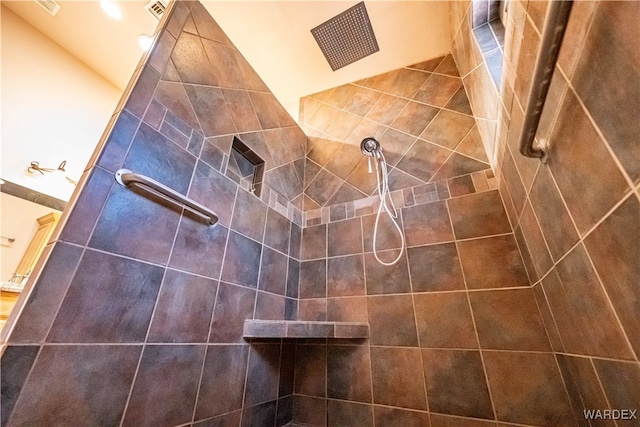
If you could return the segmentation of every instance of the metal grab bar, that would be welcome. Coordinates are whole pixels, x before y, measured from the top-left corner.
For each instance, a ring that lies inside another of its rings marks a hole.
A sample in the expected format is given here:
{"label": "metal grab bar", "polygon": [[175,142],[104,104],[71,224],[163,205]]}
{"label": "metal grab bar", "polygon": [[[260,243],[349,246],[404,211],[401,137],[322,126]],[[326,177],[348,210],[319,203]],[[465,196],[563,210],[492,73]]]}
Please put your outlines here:
{"label": "metal grab bar", "polygon": [[144,175],[134,173],[127,169],[119,169],[115,174],[115,180],[120,184],[126,187],[136,184],[140,184],[149,188],[163,196],[196,212],[208,218],[209,225],[213,225],[217,223],[218,217],[215,212],[200,204],[186,197],[172,189]]}
{"label": "metal grab bar", "polygon": [[544,150],[532,147],[539,124],[562,42],[564,36],[573,2],[572,0],[550,0],[549,6],[537,57],[533,78],[531,83],[519,146],[520,153],[526,157],[539,158],[544,162],[547,158]]}

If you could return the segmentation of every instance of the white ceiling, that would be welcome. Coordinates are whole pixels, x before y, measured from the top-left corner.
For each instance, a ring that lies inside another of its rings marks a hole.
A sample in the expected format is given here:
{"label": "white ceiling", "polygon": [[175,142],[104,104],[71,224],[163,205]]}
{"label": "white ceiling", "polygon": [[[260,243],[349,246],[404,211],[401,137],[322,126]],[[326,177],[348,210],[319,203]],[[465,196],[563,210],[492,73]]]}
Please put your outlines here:
{"label": "white ceiling", "polygon": [[[353,5],[358,1],[219,1],[203,0],[204,5],[282,103],[292,108],[300,97],[342,84],[384,72],[444,54],[450,50],[448,2],[432,1],[367,1],[366,5],[380,48],[379,52],[334,72],[330,68],[309,30]],[[54,18],[32,0],[2,0],[2,3],[98,73],[123,90],[143,53],[136,43],[138,34],[152,34],[158,22],[143,7],[148,1],[130,0],[117,1],[124,15],[119,22],[110,18],[101,10],[98,0],[82,1],[58,0],[62,7]]]}

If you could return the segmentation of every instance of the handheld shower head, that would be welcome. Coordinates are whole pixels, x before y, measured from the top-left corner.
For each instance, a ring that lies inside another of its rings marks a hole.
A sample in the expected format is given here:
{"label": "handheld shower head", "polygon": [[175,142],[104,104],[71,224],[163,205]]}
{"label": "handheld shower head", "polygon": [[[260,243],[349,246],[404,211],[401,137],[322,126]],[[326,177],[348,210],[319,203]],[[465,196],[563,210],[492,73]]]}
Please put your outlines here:
{"label": "handheld shower head", "polygon": [[381,151],[381,147],[379,141],[372,137],[368,137],[361,141],[361,151],[367,156],[374,156]]}

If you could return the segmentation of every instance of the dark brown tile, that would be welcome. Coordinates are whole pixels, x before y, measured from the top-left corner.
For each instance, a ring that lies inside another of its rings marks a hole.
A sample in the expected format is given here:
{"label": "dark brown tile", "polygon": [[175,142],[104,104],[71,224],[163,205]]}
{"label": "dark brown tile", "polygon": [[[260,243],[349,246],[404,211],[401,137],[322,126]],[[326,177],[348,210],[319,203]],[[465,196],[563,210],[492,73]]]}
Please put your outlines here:
{"label": "dark brown tile", "polygon": [[407,252],[413,292],[426,292],[452,290],[463,290],[465,286],[457,250],[454,243],[441,244],[408,248]]}
{"label": "dark brown tile", "polygon": [[523,38],[519,53],[516,75],[518,76],[515,83],[514,91],[521,104],[525,104],[530,87],[537,55],[538,48],[540,43],[540,37],[529,20],[525,20],[523,34]]}
{"label": "dark brown tile", "polygon": [[[167,262],[179,220],[179,208],[150,193],[144,193],[137,194],[137,190],[132,190],[115,185],[108,197],[88,245],[97,249],[163,264]],[[144,246],[138,243],[142,241],[146,242]]]}
{"label": "dark brown tile", "polygon": [[285,310],[286,298],[283,296],[273,294],[259,291],[256,298],[255,319],[274,320],[281,320],[285,318]]}
{"label": "dark brown tile", "polygon": [[160,78],[159,74],[149,66],[145,66],[140,72],[139,76],[126,102],[125,107],[126,110],[134,114],[137,118],[142,118],[145,111],[151,99]]}
{"label": "dark brown tile", "polygon": [[[180,82],[174,82],[160,81],[154,95],[154,99],[153,103],[159,103],[163,111],[167,111],[167,109],[173,114],[179,118],[189,126],[194,129],[200,130],[200,125],[197,119],[184,87]],[[158,130],[164,117],[160,117],[152,120],[150,124],[157,123],[154,127]],[[149,122],[149,111],[145,117],[145,121]]]}
{"label": "dark brown tile", "polygon": [[188,33],[182,33],[178,38],[172,54],[171,58],[180,77],[182,82],[216,86],[218,84],[218,80],[213,72],[200,38]]}
{"label": "dark brown tile", "polygon": [[324,206],[338,190],[343,182],[340,178],[323,168],[318,174],[314,180],[310,183],[305,192],[310,198],[320,206]]}
{"label": "dark brown tile", "polygon": [[227,245],[221,279],[228,282],[254,288],[257,288],[259,269],[262,247],[259,243],[232,231],[230,231],[227,241]]}
{"label": "dark brown tile", "polygon": [[245,392],[244,405],[249,406],[264,402],[271,401],[278,397],[279,372],[280,360],[280,343],[256,343],[251,345],[249,356],[247,375],[247,380]]}
{"label": "dark brown tile", "polygon": [[371,77],[363,81],[362,84],[367,87],[375,89],[379,91],[385,92],[393,82],[401,70],[397,69],[388,72]]}
{"label": "dark brown tile", "polygon": [[159,267],[103,253],[88,250],[84,254],[47,338],[47,342],[70,342],[74,343],[89,342],[105,343],[118,342],[139,342],[144,341],[155,304],[164,271]]}
{"label": "dark brown tile", "polygon": [[298,298],[299,292],[299,280],[300,262],[289,256],[286,288],[286,296],[292,298]]}
{"label": "dark brown tile", "polygon": [[389,126],[391,123],[398,115],[407,104],[408,100],[383,93],[366,115],[366,118]]}
{"label": "dark brown tile", "polygon": [[479,351],[443,350],[426,350],[422,351],[422,357],[430,411],[447,414],[489,419],[493,420],[494,416],[481,357]]}
{"label": "dark brown tile", "polygon": [[[466,427],[493,427],[496,425],[494,422],[478,420],[479,419],[457,417],[453,416],[449,416],[432,413],[430,414],[431,422],[431,427],[457,427],[463,425]],[[499,424],[502,426],[506,427],[506,424]]]}
{"label": "dark brown tile", "polygon": [[374,427],[373,409],[371,405],[349,402],[333,400],[328,400],[327,415],[327,426],[332,427],[347,426]]}
{"label": "dark brown tile", "polygon": [[310,298],[323,298],[327,296],[326,275],[326,260],[318,260],[316,261],[306,261],[301,263],[299,287],[299,298],[303,299]]}
{"label": "dark brown tile", "polygon": [[430,73],[407,68],[404,68],[399,71],[395,79],[385,91],[391,94],[405,98],[412,98],[416,92],[430,76]]}
{"label": "dark brown tile", "polygon": [[292,222],[291,225],[290,241],[289,248],[289,256],[300,261],[301,257],[302,230],[298,224]]}
{"label": "dark brown tile", "polygon": [[[637,409],[640,402],[640,366],[636,363],[629,363],[597,359],[593,359],[593,363],[596,369],[600,381],[612,408],[617,409]],[[636,419],[630,421],[630,425],[637,424],[638,420]]]}
{"label": "dark brown tile", "polygon": [[473,127],[469,132],[455,148],[455,152],[468,156],[488,164],[489,162],[480,134],[477,127]]}
{"label": "dark brown tile", "polygon": [[200,161],[197,165],[189,191],[188,196],[197,202],[211,209],[218,215],[220,224],[228,227],[230,225],[233,207],[238,186],[234,183],[206,164]]}
{"label": "dark brown tile", "polygon": [[326,397],[327,383],[327,347],[324,345],[312,345],[300,344],[296,346],[296,369],[294,390],[295,394],[299,394],[318,397]]}
{"label": "dark brown tile", "polygon": [[367,113],[381,96],[380,92],[374,91],[360,86],[353,96],[344,107],[345,110],[358,115],[364,117]]}
{"label": "dark brown tile", "polygon": [[208,339],[209,325],[214,306],[218,283],[215,281],[172,270],[167,270],[160,292],[148,336],[148,341],[157,342],[206,343]]}
{"label": "dark brown tile", "polygon": [[347,256],[327,259],[327,297],[336,297],[360,295],[365,295],[364,264],[362,255]]}
{"label": "dark brown tile", "polygon": [[486,192],[468,195],[448,200],[448,204],[454,231],[456,238],[461,239],[491,235],[511,232],[511,227],[504,209],[500,195],[496,190]]}
{"label": "dark brown tile", "polygon": [[[411,288],[406,257],[402,255],[396,264],[389,266],[381,264],[376,258],[374,253],[368,253],[364,255],[365,267],[366,285],[367,295],[399,293],[411,293]],[[377,257],[386,262],[391,262],[392,259],[397,257],[397,251],[380,252]]]}
{"label": "dark brown tile", "polygon": [[220,224],[213,227],[207,226],[200,220],[195,220],[195,215],[184,214],[181,219],[168,266],[213,278],[219,278],[228,234],[228,229]]}
{"label": "dark brown tile", "polygon": [[[363,117],[343,111],[342,110],[334,119],[325,132],[330,137],[338,141],[344,141],[348,137],[361,121]],[[356,146],[351,148],[357,148]]]}
{"label": "dark brown tile", "polygon": [[[582,235],[606,214],[623,196],[628,190],[628,185],[608,151],[603,140],[598,135],[576,97],[569,90],[563,104],[562,111],[557,120],[552,137],[553,144],[551,149],[549,167],[579,231]],[[640,135],[640,126],[636,125],[639,137]],[[566,141],[576,141],[568,145]],[[640,106],[640,91],[638,101]],[[640,151],[637,158],[640,159]]]}
{"label": "dark brown tile", "polygon": [[[146,346],[141,359],[136,378],[123,420],[123,426],[135,426],[168,424],[175,425],[191,421],[205,352],[205,346]],[[157,404],[163,402],[161,406]]]}
{"label": "dark brown tile", "polygon": [[531,190],[530,197],[531,204],[540,224],[544,224],[542,227],[542,232],[546,241],[553,259],[558,261],[578,240],[578,235],[575,227],[559,193],[547,168],[541,167],[538,171]]}
{"label": "dark brown tile", "polygon": [[463,175],[471,174],[471,173],[489,169],[488,163],[481,162],[477,160],[461,154],[454,152],[450,156],[442,165],[442,166],[431,179],[432,182],[439,181]]}
{"label": "dark brown tile", "polygon": [[259,289],[285,296],[286,291],[287,277],[288,261],[288,257],[276,251],[272,250],[267,247],[263,247],[263,251],[261,263],[259,282]]}
{"label": "dark brown tile", "polygon": [[445,108],[449,109],[465,114],[469,115],[473,115],[473,112],[469,103],[469,101],[463,86],[460,86],[450,98],[446,104],[445,103]]}
{"label": "dark brown tile", "polygon": [[[582,245],[577,245],[558,265],[558,272],[562,282],[567,305],[569,305],[574,322],[565,326],[581,331],[585,340],[579,343],[583,354],[625,359],[633,359],[633,354],[626,341],[622,330],[605,293]],[[565,334],[576,334],[572,331],[567,331],[564,327],[559,330],[564,339]],[[568,351],[572,350],[565,340],[565,346]],[[552,312],[557,312],[552,302]]]}
{"label": "dark brown tile", "polygon": [[[362,225],[364,249],[365,252],[372,252],[374,248],[374,231],[376,231],[376,236],[375,247],[377,251],[393,249],[398,249],[402,246],[402,242],[400,233],[388,215],[382,213],[378,220],[378,228],[375,227],[377,214],[362,216]],[[395,220],[402,230],[402,216],[399,214]],[[392,253],[397,253],[397,251],[393,251]]]}
{"label": "dark brown tile", "polygon": [[285,254],[288,254],[289,246],[291,223],[287,218],[272,209],[268,209],[265,229],[264,244]]}
{"label": "dark brown tile", "polygon": [[326,321],[327,317],[327,298],[317,298],[315,299],[302,299],[298,301],[298,315],[297,320],[312,321]]}
{"label": "dark brown tile", "polygon": [[367,300],[370,328],[370,341],[372,345],[397,346],[402,346],[417,347],[418,345],[416,326],[413,305],[413,301],[411,295],[393,295],[389,296],[369,296]]}
{"label": "dark brown tile", "polygon": [[514,235],[508,235],[461,241],[457,243],[458,249],[468,289],[482,289],[526,286],[530,285]]}
{"label": "dark brown tile", "polygon": [[242,413],[241,409],[236,411],[232,412],[211,418],[198,422],[194,422],[193,427],[217,427],[236,426],[240,425]]}
{"label": "dark brown tile", "polygon": [[293,423],[300,423],[304,425],[321,426],[327,425],[327,399],[295,395],[294,397],[293,414]]}
{"label": "dark brown tile", "polygon": [[462,292],[449,293],[421,294],[414,295],[417,328],[421,347],[432,348],[443,348],[474,349],[478,347],[474,325],[466,293]]}
{"label": "dark brown tile", "polygon": [[432,121],[439,111],[437,108],[416,102],[410,101],[390,125],[397,130],[408,133],[416,137],[421,135],[425,129]]}
{"label": "dark brown tile", "polygon": [[[72,425],[102,424],[117,425],[121,419],[140,355],[141,346],[122,346],[114,345],[84,346],[66,345],[64,346],[44,346],[22,390],[22,398],[17,401],[10,418],[10,424],[19,425],[53,425],[63,420]],[[68,404],[75,401],[74,405]]]}
{"label": "dark brown tile", "polygon": [[264,228],[266,220],[267,206],[255,196],[243,190],[239,190],[236,197],[233,217],[231,221],[231,229],[255,240],[261,242],[264,235]]}
{"label": "dark brown tile", "polygon": [[372,401],[371,390],[371,364],[368,344],[355,346],[349,345],[329,345],[327,352],[327,397],[331,398],[369,403]]}
{"label": "dark brown tile", "polygon": [[293,342],[283,342],[281,349],[278,390],[278,394],[279,398],[292,395],[294,390],[295,360],[295,348],[296,344]]}
{"label": "dark brown tile", "polygon": [[564,352],[564,348],[560,336],[555,320],[550,308],[545,294],[543,289],[542,282],[540,282],[532,287],[533,291],[543,324],[547,334],[552,350],[559,352]]}
{"label": "dark brown tile", "polygon": [[529,201],[524,206],[520,222],[520,226],[524,235],[526,240],[526,244],[532,259],[538,277],[541,277],[552,267],[553,263],[539,224]]}
{"label": "dark brown tile", "polygon": [[140,122],[134,115],[123,109],[118,116],[116,121],[100,154],[97,165],[110,171],[114,172],[120,168],[132,141]]}
{"label": "dark brown tile", "polygon": [[444,74],[452,76],[459,76],[458,70],[454,59],[452,54],[447,54],[436,68],[434,71],[434,73]]}
{"label": "dark brown tile", "polygon": [[259,404],[254,406],[248,407],[245,406],[242,412],[242,418],[240,426],[243,427],[252,427],[258,425],[268,427],[275,426],[277,407],[277,400],[272,400],[272,401]]}
{"label": "dark brown tile", "polygon": [[414,100],[435,106],[442,107],[453,99],[455,93],[460,97],[455,99],[457,110],[461,109],[465,109],[468,102],[463,88],[461,94],[457,94],[462,86],[462,80],[458,77],[448,76],[436,74],[432,74],[417,92],[413,98]]}
{"label": "dark brown tile", "polygon": [[236,131],[230,112],[220,89],[215,87],[196,85],[184,85],[205,137],[218,136],[233,133]]}
{"label": "dark brown tile", "polygon": [[408,247],[427,244],[452,241],[454,238],[448,211],[445,202],[436,202],[402,209],[402,214],[406,243]]}
{"label": "dark brown tile", "polygon": [[342,109],[348,103],[358,90],[358,87],[352,84],[346,84],[334,88],[328,96],[325,101],[328,104]]}
{"label": "dark brown tile", "polygon": [[223,44],[232,44],[226,36],[222,30],[214,20],[203,5],[198,3],[194,3],[191,9],[191,14],[195,28],[200,36]]}
{"label": "dark brown tile", "polygon": [[[640,13],[640,5],[635,2],[604,3],[597,8],[576,69],[574,79],[574,87],[597,125],[624,167],[636,183],[640,178],[640,147],[635,143],[640,137],[640,126],[634,112],[640,105],[640,89],[636,83],[640,75],[640,60],[637,54],[640,44],[638,30],[634,17]],[[615,85],[601,85],[602,81],[615,82]]]}
{"label": "dark brown tile", "polygon": [[420,350],[416,348],[395,348],[371,347],[372,376],[374,403],[378,404],[411,409],[427,410],[424,379],[422,369]]}
{"label": "dark brown tile", "polygon": [[420,136],[420,138],[454,150],[456,147],[475,125],[475,119],[466,115],[461,114],[445,110],[441,110],[431,122]]}
{"label": "dark brown tile", "polygon": [[360,222],[360,218],[353,219],[329,223],[327,227],[328,237],[327,235],[328,255],[329,257],[362,253],[362,234]]}
{"label": "dark brown tile", "polygon": [[[14,329],[9,338],[10,343],[39,343],[44,341],[72,279],[77,265],[83,252],[81,248],[57,242],[53,247],[49,256],[46,260],[37,282],[33,285],[31,294],[24,304],[21,315],[17,319]],[[40,258],[47,256],[44,251]]]}
{"label": "dark brown tile", "polygon": [[205,51],[208,57],[211,69],[218,80],[218,86],[222,87],[237,88],[243,88],[245,85],[236,60],[237,57],[235,48],[216,43],[206,39],[201,39]]}
{"label": "dark brown tile", "polygon": [[423,140],[418,139],[406,153],[402,159],[398,162],[397,167],[410,175],[425,182],[429,182],[450,156],[452,152],[444,148],[435,145]]}
{"label": "dark brown tile", "polygon": [[490,391],[495,408],[497,420],[509,422],[534,425],[575,426],[575,419],[555,360],[552,354],[544,353],[505,352],[484,352],[483,357]]}
{"label": "dark brown tile", "polygon": [[[416,136],[405,133],[392,128],[387,128],[383,134],[377,139],[381,142],[381,146],[384,154],[387,165],[395,166],[398,162],[412,146],[416,140]],[[375,170],[375,166],[373,164],[371,168]],[[375,181],[375,176],[373,178]]]}
{"label": "dark brown tile", "polygon": [[634,289],[634,285],[640,276],[640,247],[637,243],[640,238],[640,205],[635,197],[631,197],[618,208],[585,239],[585,246],[617,314],[636,353],[640,353],[640,326],[637,321],[640,310],[640,296]]}
{"label": "dark brown tile", "polygon": [[475,192],[475,189],[471,175],[465,175],[455,178],[453,178],[447,181],[451,197],[455,197],[473,193]]}
{"label": "dark brown tile", "polygon": [[4,351],[0,363],[2,370],[0,374],[1,394],[2,398],[1,403],[1,411],[0,421],[2,425],[6,425],[21,391],[40,349],[38,346],[7,346]]}
{"label": "dark brown tile", "polygon": [[506,290],[482,292],[471,292],[469,295],[481,348],[485,349],[530,351],[550,351],[550,345],[538,309],[533,292],[529,289],[518,289],[516,290]]}
{"label": "dark brown tile", "polygon": [[[576,420],[580,426],[590,426],[590,421],[585,418],[584,410],[601,410],[609,408],[608,404],[593,366],[590,359],[586,358],[561,355],[557,355],[556,358],[572,405]],[[593,420],[594,425],[611,426],[616,425],[613,420]]]}
{"label": "dark brown tile", "polygon": [[346,322],[368,322],[368,318],[366,297],[362,296],[355,297],[327,298],[327,321]]}
{"label": "dark brown tile", "polygon": [[202,377],[208,380],[201,382],[196,405],[195,418],[200,419],[217,415],[242,408],[243,394],[249,349],[248,345],[215,345],[208,346],[203,368]]}
{"label": "dark brown tile", "polygon": [[374,406],[374,413],[376,425],[388,427],[430,427],[429,413],[425,412],[382,406]]}
{"label": "dark brown tile", "polygon": [[220,282],[209,335],[209,343],[238,343],[242,342],[242,336],[245,319],[249,319],[253,317],[256,291],[249,289]]}

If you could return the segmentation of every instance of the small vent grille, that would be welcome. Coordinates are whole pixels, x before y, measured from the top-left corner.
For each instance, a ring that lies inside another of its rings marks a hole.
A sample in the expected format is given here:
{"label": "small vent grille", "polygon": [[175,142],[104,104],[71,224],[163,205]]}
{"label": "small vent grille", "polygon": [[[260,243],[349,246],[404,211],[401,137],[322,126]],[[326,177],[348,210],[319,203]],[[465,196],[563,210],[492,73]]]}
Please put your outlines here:
{"label": "small vent grille", "polygon": [[61,6],[56,1],[52,0],[36,0],[37,5],[38,4],[54,17],[58,12]]}
{"label": "small vent grille", "polygon": [[165,12],[166,8],[165,2],[160,0],[153,0],[145,5],[145,9],[156,19],[159,21]]}
{"label": "small vent grille", "polygon": [[377,42],[364,2],[361,2],[312,29],[312,33],[333,71],[343,67],[374,53],[380,51]]}

